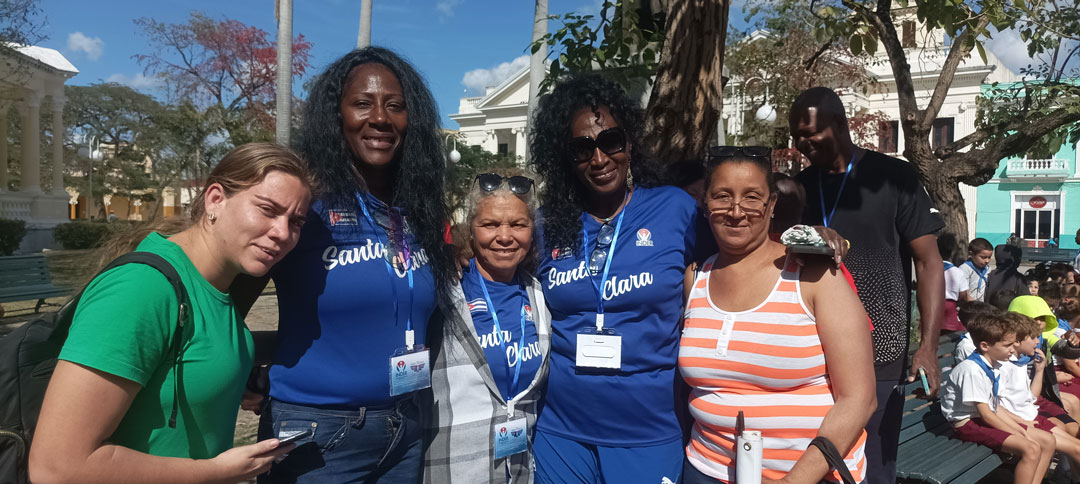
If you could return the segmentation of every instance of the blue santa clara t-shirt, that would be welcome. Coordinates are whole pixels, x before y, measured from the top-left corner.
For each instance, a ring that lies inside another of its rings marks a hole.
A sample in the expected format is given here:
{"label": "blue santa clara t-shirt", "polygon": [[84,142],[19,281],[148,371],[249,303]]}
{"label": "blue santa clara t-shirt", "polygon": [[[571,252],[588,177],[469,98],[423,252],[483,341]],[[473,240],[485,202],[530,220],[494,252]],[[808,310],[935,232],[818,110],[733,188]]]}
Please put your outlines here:
{"label": "blue santa clara t-shirt", "polygon": [[[506,401],[511,400],[529,387],[543,360],[529,299],[524,285],[517,278],[510,284],[484,280],[491,302],[490,307],[484,296],[479,274],[474,258],[464,273],[461,284],[474,326],[495,382]],[[496,331],[492,314],[492,305],[497,313],[501,332]],[[522,316],[524,308],[524,325]],[[515,385],[515,372],[517,376]]]}
{"label": "blue santa clara t-shirt", "polygon": [[636,188],[626,207],[608,276],[603,284],[605,325],[622,336],[622,368],[617,373],[578,372],[575,368],[576,336],[582,329],[594,328],[598,302],[586,261],[595,244],[602,224],[583,212],[583,227],[588,233],[589,247],[571,250],[542,247],[538,277],[552,314],[552,347],[547,392],[537,425],[539,430],[564,438],[595,445],[628,447],[658,445],[682,438],[675,410],[675,385],[684,272],[693,255],[698,214],[694,199],[675,187]]}
{"label": "blue santa clara t-shirt", "polygon": [[389,359],[395,351],[405,347],[405,330],[410,316],[416,344],[424,344],[429,319],[436,305],[435,286],[427,255],[407,229],[407,239],[411,254],[409,266],[413,269],[413,288],[410,292],[407,274],[398,254],[392,257],[392,273],[386,266],[389,218],[387,205],[366,193],[363,197],[377,228],[364,216],[358,204],[330,207],[322,201],[313,202],[296,248],[276,266],[273,273],[279,308],[277,347],[270,373],[272,398],[295,404],[359,407],[385,405],[392,402],[389,386]]}

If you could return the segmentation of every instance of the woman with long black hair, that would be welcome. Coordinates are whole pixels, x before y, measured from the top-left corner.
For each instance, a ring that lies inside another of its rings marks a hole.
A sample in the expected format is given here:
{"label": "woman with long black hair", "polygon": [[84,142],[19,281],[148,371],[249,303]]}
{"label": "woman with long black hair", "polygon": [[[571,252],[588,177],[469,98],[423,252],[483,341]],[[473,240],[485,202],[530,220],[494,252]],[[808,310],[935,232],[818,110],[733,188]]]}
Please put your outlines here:
{"label": "woman with long black hair", "polygon": [[329,66],[316,80],[308,100],[298,147],[323,191],[314,203],[297,247],[273,272],[279,307],[278,339],[269,373],[269,399],[261,415],[260,438],[285,437],[311,431],[285,459],[274,465],[264,482],[416,482],[421,472],[422,431],[415,396],[430,383],[430,357],[424,345],[427,328],[438,299],[458,273],[442,236],[448,214],[443,199],[444,159],[441,149],[437,107],[422,78],[410,64],[388,49],[370,47],[350,52]]}
{"label": "woman with long black hair", "polygon": [[534,446],[537,482],[679,482],[683,459],[682,430],[675,410],[680,403],[675,388],[684,270],[692,258],[699,216],[694,199],[678,188],[661,185],[661,169],[641,146],[643,121],[640,108],[614,82],[592,75],[567,78],[540,100],[535,116],[530,158],[535,170],[543,176],[540,268],[538,273],[552,316],[552,338],[548,389],[537,424]]}

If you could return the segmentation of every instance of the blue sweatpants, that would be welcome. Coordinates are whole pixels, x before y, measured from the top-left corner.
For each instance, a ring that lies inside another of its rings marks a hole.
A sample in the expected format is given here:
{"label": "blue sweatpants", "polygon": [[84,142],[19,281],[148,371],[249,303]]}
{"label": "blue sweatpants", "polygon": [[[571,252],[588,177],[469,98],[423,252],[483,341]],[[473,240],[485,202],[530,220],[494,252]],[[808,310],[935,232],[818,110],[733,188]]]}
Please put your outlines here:
{"label": "blue sweatpants", "polygon": [[533,449],[536,464],[535,483],[540,484],[618,484],[631,483],[654,484],[676,484],[680,482],[685,451],[680,438],[669,443],[644,447],[610,447],[587,444],[545,433],[537,429],[535,434]]}

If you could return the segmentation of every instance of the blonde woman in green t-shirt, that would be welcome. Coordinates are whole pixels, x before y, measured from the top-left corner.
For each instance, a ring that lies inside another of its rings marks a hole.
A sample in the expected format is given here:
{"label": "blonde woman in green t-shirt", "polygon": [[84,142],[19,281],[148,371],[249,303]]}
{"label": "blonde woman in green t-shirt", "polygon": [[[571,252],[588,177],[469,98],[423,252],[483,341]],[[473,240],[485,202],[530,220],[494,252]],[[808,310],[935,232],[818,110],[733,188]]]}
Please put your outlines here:
{"label": "blonde woman in green t-shirt", "polygon": [[[311,182],[303,162],[288,149],[268,143],[242,145],[225,156],[209,177],[202,194],[192,202],[192,216],[180,232],[170,237],[154,231],[145,236],[134,250],[152,252],[164,258],[176,269],[188,295],[181,364],[172,365],[170,348],[180,305],[167,278],[151,266],[129,263],[105,272],[87,284],[45,396],[30,454],[30,478],[37,484],[68,483],[219,483],[245,481],[268,469],[273,460],[293,448],[274,439],[231,449],[237,409],[252,362],[253,345],[251,335],[233,304],[228,288],[238,274],[262,276],[295,246],[311,200]],[[179,404],[175,426],[168,423],[174,400]],[[175,368],[183,369],[178,383]]]}

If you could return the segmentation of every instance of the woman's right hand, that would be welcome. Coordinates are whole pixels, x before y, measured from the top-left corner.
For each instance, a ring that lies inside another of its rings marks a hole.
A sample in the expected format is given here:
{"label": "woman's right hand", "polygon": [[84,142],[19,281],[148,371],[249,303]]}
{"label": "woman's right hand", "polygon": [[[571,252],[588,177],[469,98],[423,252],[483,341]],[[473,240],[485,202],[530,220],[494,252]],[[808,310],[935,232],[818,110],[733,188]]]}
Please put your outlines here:
{"label": "woman's right hand", "polygon": [[233,448],[222,453],[210,460],[215,468],[215,475],[222,477],[214,482],[232,483],[253,478],[269,470],[275,459],[286,454],[295,448],[295,444],[291,443],[282,446],[277,438],[272,438],[252,444]]}

